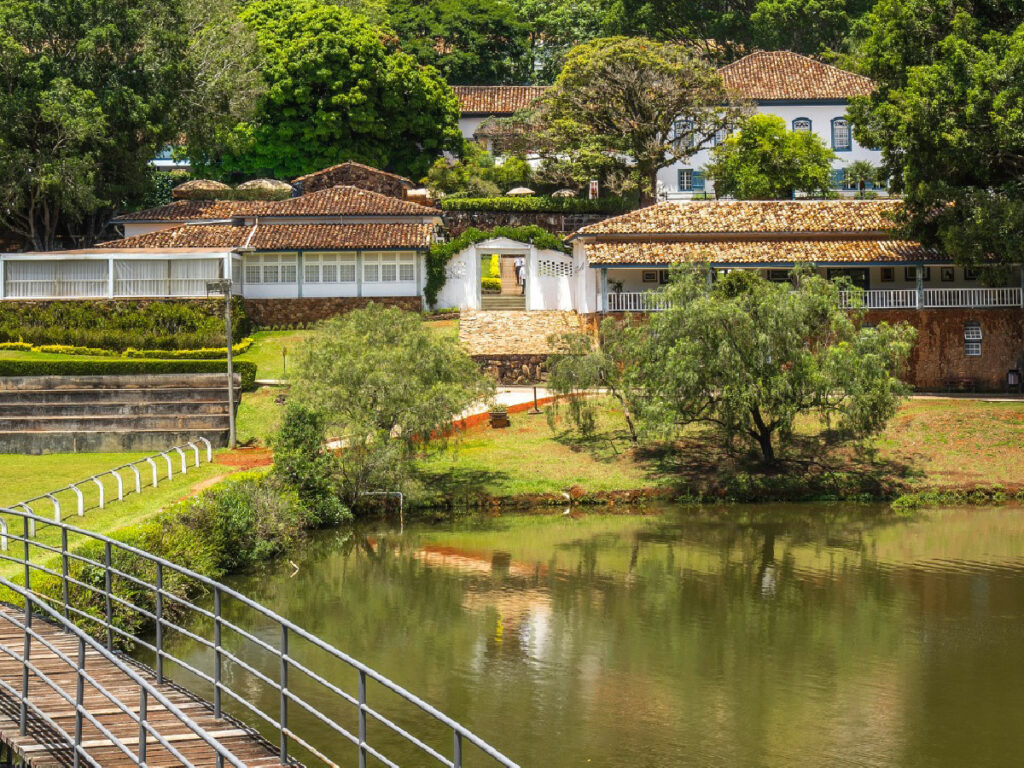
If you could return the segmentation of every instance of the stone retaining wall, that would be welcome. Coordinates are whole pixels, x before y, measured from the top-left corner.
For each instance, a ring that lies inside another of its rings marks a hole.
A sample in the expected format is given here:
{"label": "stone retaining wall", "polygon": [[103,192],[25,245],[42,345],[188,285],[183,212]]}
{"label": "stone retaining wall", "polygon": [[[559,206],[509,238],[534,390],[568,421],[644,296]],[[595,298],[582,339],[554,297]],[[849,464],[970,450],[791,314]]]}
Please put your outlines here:
{"label": "stone retaining wall", "polygon": [[265,327],[279,325],[289,326],[313,323],[367,306],[370,302],[418,312],[422,309],[422,300],[420,296],[404,297],[316,297],[269,299],[244,299],[246,315],[254,325]]}
{"label": "stone retaining wall", "polygon": [[501,385],[528,385],[542,383],[548,379],[547,355],[507,354],[497,355],[473,355],[472,358],[479,364],[486,374],[492,377]]}
{"label": "stone retaining wall", "polygon": [[[969,380],[978,391],[1001,391],[1005,390],[1007,371],[1011,369],[1024,370],[1024,310],[1017,308],[991,309],[873,310],[867,313],[865,322],[906,322],[918,329],[918,338],[911,358],[907,380],[917,389],[927,391],[943,391],[953,380]],[[979,322],[982,330],[982,355],[966,356],[964,342],[964,324],[967,320]]]}

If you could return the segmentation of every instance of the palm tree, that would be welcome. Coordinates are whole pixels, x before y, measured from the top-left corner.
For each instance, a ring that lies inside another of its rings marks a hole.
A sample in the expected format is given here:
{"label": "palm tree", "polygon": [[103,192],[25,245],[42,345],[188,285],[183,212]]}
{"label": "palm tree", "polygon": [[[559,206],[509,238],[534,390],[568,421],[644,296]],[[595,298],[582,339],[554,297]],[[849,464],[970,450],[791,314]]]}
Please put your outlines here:
{"label": "palm tree", "polygon": [[856,197],[863,198],[866,184],[875,182],[878,178],[878,169],[869,162],[864,160],[859,160],[849,164],[845,171],[845,180],[849,183],[856,186],[858,190]]}

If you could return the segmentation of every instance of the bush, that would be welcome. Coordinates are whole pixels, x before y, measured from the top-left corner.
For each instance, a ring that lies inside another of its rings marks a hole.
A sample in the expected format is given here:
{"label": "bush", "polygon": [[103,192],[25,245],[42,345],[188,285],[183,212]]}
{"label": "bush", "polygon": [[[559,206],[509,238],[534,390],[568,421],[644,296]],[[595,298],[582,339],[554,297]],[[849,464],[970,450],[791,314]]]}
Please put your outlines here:
{"label": "bush", "polygon": [[500,278],[485,277],[481,279],[482,289],[484,293],[501,293],[501,282]]}
{"label": "bush", "polygon": [[[224,347],[223,300],[206,300],[173,301],[85,300],[38,302],[3,302],[0,306],[0,342],[20,342],[35,345],[62,345],[121,351],[130,348],[152,350],[202,349]],[[249,331],[249,325],[241,300],[236,298],[233,307],[233,337],[242,338]]]}
{"label": "bush", "polygon": [[[132,360],[116,359],[112,360],[0,360],[0,376],[69,376],[100,375],[144,375],[174,373],[226,373],[225,361],[189,360]],[[233,368],[241,378],[241,386],[244,391],[255,390],[256,364],[248,361],[236,361]]]}
{"label": "bush", "polygon": [[339,467],[338,456],[325,448],[326,422],[322,414],[296,403],[289,403],[279,432],[274,444],[274,473],[283,482],[295,488],[309,511],[307,526],[314,527],[334,525],[352,518],[351,512],[341,501],[341,489],[338,481]]}
{"label": "bush", "polygon": [[619,198],[599,198],[594,200],[575,198],[532,197],[444,198],[439,201],[441,209],[447,211],[539,212],[562,213],[623,213],[635,207],[630,201]]}

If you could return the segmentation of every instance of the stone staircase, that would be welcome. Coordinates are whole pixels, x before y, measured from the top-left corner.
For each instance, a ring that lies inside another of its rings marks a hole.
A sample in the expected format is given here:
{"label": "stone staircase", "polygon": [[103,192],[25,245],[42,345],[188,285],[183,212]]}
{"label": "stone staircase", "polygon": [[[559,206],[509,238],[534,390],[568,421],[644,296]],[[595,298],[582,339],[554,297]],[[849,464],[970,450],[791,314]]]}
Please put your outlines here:
{"label": "stone staircase", "polygon": [[[32,454],[94,452],[158,451],[202,437],[219,447],[227,444],[229,419],[225,375],[202,373],[198,374],[163,374],[139,376],[45,376],[0,378],[0,453]],[[235,374],[236,402],[240,377]]]}
{"label": "stone staircase", "polygon": [[588,332],[582,317],[573,311],[534,311],[526,312],[504,311],[479,311],[465,310],[461,313],[459,328],[459,342],[470,356],[515,355],[547,355],[554,351],[548,342],[549,337],[572,333]]}
{"label": "stone staircase", "polygon": [[481,310],[486,311],[525,311],[526,307],[525,296],[514,294],[502,294],[498,295],[481,295]]}

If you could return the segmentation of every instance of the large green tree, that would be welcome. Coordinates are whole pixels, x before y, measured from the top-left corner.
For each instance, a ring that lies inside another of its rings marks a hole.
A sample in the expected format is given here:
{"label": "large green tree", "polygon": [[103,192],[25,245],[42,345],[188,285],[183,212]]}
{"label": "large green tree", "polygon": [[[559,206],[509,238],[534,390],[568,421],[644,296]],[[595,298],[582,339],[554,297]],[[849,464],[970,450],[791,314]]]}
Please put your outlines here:
{"label": "large green tree", "polygon": [[413,54],[420,63],[436,66],[450,84],[520,84],[529,80],[532,63],[529,58],[528,27],[513,5],[504,0],[393,0],[390,4],[390,22],[399,36],[402,50]]}
{"label": "large green tree", "polygon": [[235,128],[233,142],[219,158],[210,158],[213,170],[223,175],[269,175],[285,179],[348,160],[356,160],[415,177],[423,176],[436,155],[446,150],[457,150],[462,139],[457,126],[459,110],[453,93],[435,69],[419,65],[413,57],[396,49],[392,30],[375,26],[354,10],[316,0],[257,0],[242,9],[241,18],[254,30],[263,56],[266,91],[258,103],[254,117]]}
{"label": "large green tree", "polygon": [[177,136],[173,117],[179,114],[177,98],[188,85],[184,20],[177,3],[152,0],[99,0],[87,3],[70,3],[51,0],[9,0],[0,5],[0,169],[0,221],[36,248],[52,248],[69,235],[75,242],[88,242],[106,222],[102,212],[143,193],[149,179],[147,164],[159,147]]}
{"label": "large green tree", "polygon": [[418,453],[433,449],[448,431],[451,423],[470,404],[490,395],[494,387],[453,338],[437,335],[424,326],[417,314],[375,304],[325,322],[319,333],[301,348],[291,396],[295,402],[322,416],[329,435],[339,439],[343,448],[337,463],[338,480],[346,501],[355,508],[364,501],[363,492],[404,490],[410,479],[413,461]]}
{"label": "large green tree", "polygon": [[712,143],[715,133],[737,121],[742,109],[731,103],[718,71],[688,47],[638,38],[599,38],[569,50],[563,68],[551,89],[543,97],[536,118],[542,135],[539,143],[553,157],[571,159],[577,155],[601,156],[628,169],[638,185],[642,202],[651,203],[655,198],[658,170],[691,156]]}
{"label": "large green tree", "polygon": [[781,117],[760,113],[749,118],[739,131],[714,148],[712,161],[707,170],[707,177],[714,180],[716,196],[733,196],[738,199],[789,199],[796,192],[824,196],[831,186],[831,164],[836,155],[814,133],[790,131]]}
{"label": "large green tree", "polygon": [[922,0],[881,0],[866,20],[860,48],[866,72],[877,80],[878,89],[871,97],[856,99],[850,110],[856,136],[862,144],[880,147],[891,189],[904,194],[907,231],[930,245],[939,245],[963,263],[978,264],[994,259],[1008,263],[1024,262],[1024,25],[1024,12],[1019,3],[953,1],[938,3]]}
{"label": "large green tree", "polygon": [[530,49],[530,59],[533,63],[533,81],[543,84],[551,84],[561,69],[566,52],[576,45],[604,36],[611,4],[610,0],[512,0],[518,12],[526,22]]}

